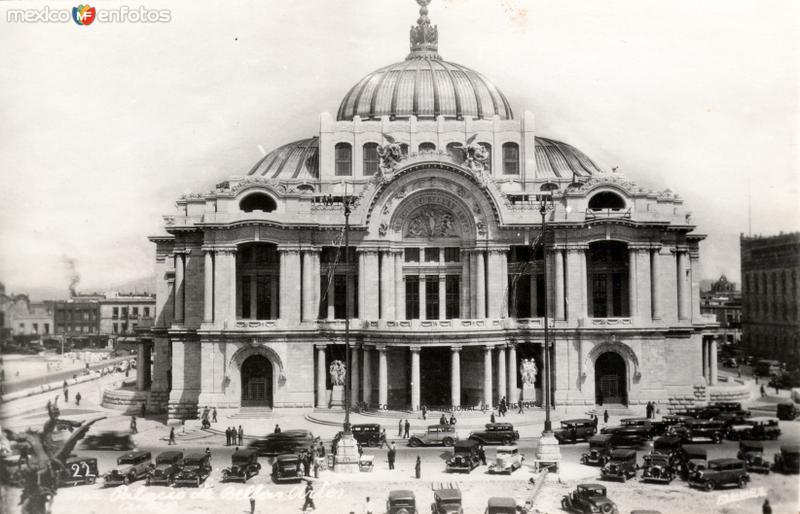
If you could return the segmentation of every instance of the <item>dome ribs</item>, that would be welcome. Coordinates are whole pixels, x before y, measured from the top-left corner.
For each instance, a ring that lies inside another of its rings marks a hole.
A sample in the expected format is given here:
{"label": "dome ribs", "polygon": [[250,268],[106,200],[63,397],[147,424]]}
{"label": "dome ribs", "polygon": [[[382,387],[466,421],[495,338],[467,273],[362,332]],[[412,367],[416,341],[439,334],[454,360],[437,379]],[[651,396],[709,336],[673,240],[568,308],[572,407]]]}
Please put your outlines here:
{"label": "dome ribs", "polygon": [[477,114],[477,118],[484,118],[484,112],[483,101],[478,91],[479,86],[472,73],[467,69],[457,64],[453,64],[453,67],[462,73],[470,83],[472,87],[476,102]]}
{"label": "dome ribs", "polygon": [[439,63],[447,75],[450,81],[453,91],[455,102],[456,118],[460,120],[463,116],[462,103],[461,92],[450,68],[444,65],[444,63],[440,61]]}
{"label": "dome ribs", "polygon": [[394,84],[391,101],[390,110],[390,116],[393,117],[397,116],[397,102],[399,95],[400,86],[403,81],[404,77],[406,76],[406,72],[410,67],[413,61],[408,60],[404,61],[404,65],[402,69],[398,73],[397,79]]}
{"label": "dome ribs", "polygon": [[427,60],[429,66],[430,72],[430,78],[432,83],[433,95],[433,114],[434,118],[440,115],[440,105],[439,90],[433,65],[434,60]]}

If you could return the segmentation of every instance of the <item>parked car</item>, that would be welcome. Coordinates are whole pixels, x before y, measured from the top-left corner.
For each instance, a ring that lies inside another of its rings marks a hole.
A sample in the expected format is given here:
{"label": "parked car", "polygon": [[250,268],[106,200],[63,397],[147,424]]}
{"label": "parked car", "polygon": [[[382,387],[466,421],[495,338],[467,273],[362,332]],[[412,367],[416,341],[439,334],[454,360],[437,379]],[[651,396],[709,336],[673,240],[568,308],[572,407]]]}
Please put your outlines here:
{"label": "parked car", "polygon": [[744,424],[752,415],[750,411],[744,410],[739,411],[724,411],[711,419],[714,421],[718,421],[724,425],[723,431],[728,438],[735,437],[730,434],[730,429],[734,426]]}
{"label": "parked car", "polygon": [[480,465],[481,461],[478,452],[480,444],[476,441],[472,440],[465,440],[461,441],[456,441],[454,445],[454,455],[446,461],[446,472],[465,472],[469,473],[473,469]]}
{"label": "parked car", "polygon": [[794,420],[798,415],[798,409],[796,405],[792,402],[781,402],[776,407],[776,417],[780,420]]}
{"label": "parked car", "polygon": [[614,446],[637,446],[652,437],[653,431],[652,427],[649,422],[638,424],[640,419],[634,418],[629,418],[626,424],[622,424],[614,426],[605,427],[600,430],[600,434],[618,434],[617,441]]}
{"label": "parked car", "polygon": [[620,425],[623,427],[640,427],[642,434],[646,436],[648,439],[653,437],[655,435],[655,429],[652,424],[651,420],[648,418],[625,418],[620,421]]}
{"label": "parked car", "polygon": [[231,458],[231,466],[222,470],[222,482],[235,481],[242,481],[243,483],[253,476],[259,474],[261,466],[258,460],[258,454],[256,450],[252,449],[245,449],[234,452]]}
{"label": "parked car", "polygon": [[[377,424],[355,424],[351,426],[351,431],[354,438],[357,442],[363,446],[372,447],[381,447],[385,442],[385,437],[382,431],[381,425]],[[337,436],[337,438],[341,437],[341,431]]]}
{"label": "parked car", "polygon": [[586,514],[600,513],[605,514],[616,514],[618,511],[615,503],[608,498],[606,494],[606,488],[598,484],[579,484],[574,491],[562,497],[561,505],[564,510]]}
{"label": "parked car", "polygon": [[768,474],[771,466],[768,460],[764,458],[764,444],[759,441],[740,441],[739,446],[739,450],[737,454],[737,458],[745,462],[747,471]]}
{"label": "parked car", "polygon": [[74,486],[79,485],[94,484],[99,474],[96,458],[80,457],[74,457],[66,459],[65,468],[60,470],[58,476],[58,486]]}
{"label": "parked car", "polygon": [[494,444],[510,445],[519,439],[519,433],[516,431],[511,423],[490,423],[485,425],[485,430],[479,431],[471,432],[468,438],[485,445]]}
{"label": "parked car", "polygon": [[775,453],[773,470],[779,472],[796,474],[800,473],[800,445],[784,445],[780,447],[780,452],[776,454]]}
{"label": "parked car", "polygon": [[427,427],[426,433],[413,433],[409,439],[408,445],[412,447],[435,445],[451,446],[459,439],[457,434],[453,425],[432,425]]}
{"label": "parked car", "polygon": [[637,466],[636,457],[637,455],[635,450],[621,449],[614,449],[610,454],[608,460],[601,469],[601,478],[606,480],[611,479],[619,479],[625,482],[628,478],[636,477]]}
{"label": "parked car", "polygon": [[709,405],[724,412],[731,412],[742,411],[742,404],[739,402],[714,402]]}
{"label": "parked car", "polygon": [[779,426],[779,422],[777,418],[760,416],[750,418],[740,425],[733,425],[729,431],[729,437],[737,439],[754,440],[777,439],[781,434],[781,430]]}
{"label": "parked car", "polygon": [[452,487],[443,487],[433,490],[434,494],[434,503],[431,504],[431,514],[463,514],[462,501],[462,494],[459,488]]}
{"label": "parked car", "polygon": [[650,420],[656,435],[665,435],[673,432],[673,428],[683,424],[686,420],[695,419],[688,416],[674,414],[672,415],[664,415],[661,420]]}
{"label": "parked car", "polygon": [[685,442],[695,442],[700,439],[709,439],[716,444],[721,443],[726,429],[724,423],[717,421],[696,419],[685,421],[683,425],[675,428],[674,433]]}
{"label": "parked car", "polygon": [[409,490],[393,490],[389,492],[386,508],[386,514],[418,514],[414,493]]}
{"label": "parked car", "polygon": [[726,358],[728,359],[724,359],[722,363],[724,367],[733,368],[734,368],[738,367],[738,363],[736,359],[734,358]]}
{"label": "parked car", "polygon": [[669,484],[675,477],[676,471],[668,456],[664,454],[653,453],[644,457],[644,461],[641,481],[649,481]]}
{"label": "parked car", "polygon": [[135,445],[129,433],[118,431],[105,431],[95,434],[87,434],[83,440],[83,448],[89,450],[103,450],[128,451],[134,449]]}
{"label": "parked car", "polygon": [[194,453],[185,457],[181,470],[176,474],[174,482],[176,486],[180,486],[184,485],[197,487],[208,478],[212,470],[211,461],[211,455],[204,453]]}
{"label": "parked car", "polygon": [[304,475],[303,472],[302,461],[299,454],[284,454],[277,457],[272,467],[272,478],[274,482],[295,481],[303,480],[302,479]]}
{"label": "parked car", "polygon": [[662,436],[654,439],[653,444],[653,448],[651,451],[651,455],[662,455],[667,457],[672,467],[676,468],[683,462],[685,453],[682,444],[682,439],[676,436]]}
{"label": "parked car", "polygon": [[602,434],[594,436],[589,439],[589,451],[582,454],[581,459],[581,463],[589,465],[604,465],[612,449],[612,445],[611,441],[612,437],[610,434]]}
{"label": "parked car", "polygon": [[586,441],[597,433],[597,426],[594,420],[586,418],[561,420],[561,428],[554,431],[554,435],[560,444],[574,443],[580,440]]}
{"label": "parked car", "polygon": [[168,451],[160,454],[156,457],[155,466],[150,471],[146,480],[146,485],[171,485],[182,468],[183,462],[183,452],[177,451]]}
{"label": "parked car", "polygon": [[707,457],[707,451],[706,449],[693,446],[684,446],[684,460],[681,467],[681,475],[684,480],[688,480],[689,478],[694,472],[706,469],[708,460]]}
{"label": "parked car", "polygon": [[497,447],[495,462],[489,466],[488,472],[492,474],[501,473],[511,474],[517,469],[521,467],[524,457],[519,451],[518,447],[515,445]]}
{"label": "parked car", "polygon": [[782,372],[782,367],[780,362],[776,360],[761,359],[756,362],[754,368],[754,374],[763,377],[771,377],[777,375]]}
{"label": "parked car", "polygon": [[302,429],[286,430],[277,434],[273,433],[268,435],[263,439],[252,441],[247,447],[254,449],[262,456],[274,456],[282,454],[296,453],[307,450],[318,444],[319,439],[315,437],[312,432]]}
{"label": "parked car", "polygon": [[487,503],[487,507],[484,514],[517,514],[517,507],[516,502],[513,498],[505,497],[490,497]]}
{"label": "parked car", "polygon": [[104,476],[104,485],[108,486],[129,485],[138,479],[148,475],[153,465],[151,453],[146,451],[133,451],[125,454],[116,459],[117,467]]}
{"label": "parked car", "polygon": [[689,407],[675,413],[677,415],[686,417],[690,418],[699,419],[705,408],[706,407]]}
{"label": "parked car", "polygon": [[725,458],[727,459],[715,459],[709,461],[706,469],[693,472],[689,479],[689,485],[711,491],[721,486],[733,484],[743,488],[750,480],[744,461],[737,459]]}

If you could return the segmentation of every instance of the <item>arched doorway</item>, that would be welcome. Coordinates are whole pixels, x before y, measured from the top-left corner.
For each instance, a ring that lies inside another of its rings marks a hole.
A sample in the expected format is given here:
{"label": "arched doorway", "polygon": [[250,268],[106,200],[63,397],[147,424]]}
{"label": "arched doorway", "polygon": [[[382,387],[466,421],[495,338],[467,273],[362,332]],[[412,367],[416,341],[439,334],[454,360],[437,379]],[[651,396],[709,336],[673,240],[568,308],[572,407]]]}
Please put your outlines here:
{"label": "arched doorway", "polygon": [[622,356],[615,352],[607,352],[600,355],[595,362],[595,386],[596,402],[599,404],[627,404],[627,382],[626,365]]}
{"label": "arched doorway", "polygon": [[241,367],[241,407],[272,407],[273,401],[272,387],[273,381],[273,375],[272,364],[267,358],[262,355],[253,355],[245,360]]}

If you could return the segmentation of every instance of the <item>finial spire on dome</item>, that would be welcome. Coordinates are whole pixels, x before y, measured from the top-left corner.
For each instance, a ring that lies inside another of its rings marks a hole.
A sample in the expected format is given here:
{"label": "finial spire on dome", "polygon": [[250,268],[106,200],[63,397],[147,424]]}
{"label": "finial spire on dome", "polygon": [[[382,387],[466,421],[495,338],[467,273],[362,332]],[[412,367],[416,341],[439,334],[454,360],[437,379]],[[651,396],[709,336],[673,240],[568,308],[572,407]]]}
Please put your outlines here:
{"label": "finial spire on dome", "polygon": [[436,25],[432,26],[428,17],[428,6],[431,0],[416,0],[420,7],[420,16],[417,21],[417,25],[411,27],[410,34],[410,43],[411,53],[407,56],[407,60],[412,59],[432,59],[441,60],[441,56],[438,53],[438,29]]}

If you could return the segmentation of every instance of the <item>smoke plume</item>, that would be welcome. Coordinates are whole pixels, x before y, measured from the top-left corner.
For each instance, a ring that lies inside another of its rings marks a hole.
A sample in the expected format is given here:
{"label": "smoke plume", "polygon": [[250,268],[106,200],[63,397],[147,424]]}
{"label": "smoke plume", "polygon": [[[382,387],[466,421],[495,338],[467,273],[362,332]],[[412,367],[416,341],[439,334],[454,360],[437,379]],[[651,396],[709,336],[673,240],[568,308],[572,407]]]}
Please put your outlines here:
{"label": "smoke plume", "polygon": [[76,288],[80,280],[80,274],[77,270],[77,259],[66,256],[61,257],[65,267],[69,278],[69,289],[70,297],[75,297],[77,294],[77,290]]}

